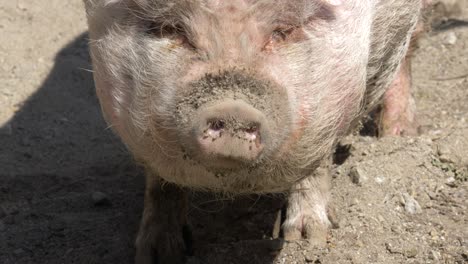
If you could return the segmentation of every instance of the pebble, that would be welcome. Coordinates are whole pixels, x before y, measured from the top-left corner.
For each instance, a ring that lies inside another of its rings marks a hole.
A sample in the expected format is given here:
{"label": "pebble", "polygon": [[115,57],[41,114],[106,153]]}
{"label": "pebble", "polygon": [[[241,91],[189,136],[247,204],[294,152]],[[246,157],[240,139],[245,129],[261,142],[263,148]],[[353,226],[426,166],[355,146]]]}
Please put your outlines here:
{"label": "pebble", "polygon": [[411,248],[406,250],[405,249],[404,255],[409,258],[413,258],[417,256],[418,252],[419,251],[415,248]]}
{"label": "pebble", "polygon": [[92,199],[95,206],[107,206],[111,205],[111,202],[109,198],[105,193],[101,192],[94,192],[92,195]]}
{"label": "pebble", "polygon": [[397,234],[401,234],[402,232],[402,230],[400,226],[395,225],[391,227],[392,232],[393,232]]}
{"label": "pebble", "polygon": [[446,179],[446,185],[448,185],[450,187],[456,187],[457,185],[456,179],[453,177],[448,177],[450,178]]}
{"label": "pebble", "polygon": [[[274,240],[269,240],[269,243],[267,243],[267,246],[270,251],[279,251],[284,248],[284,241],[281,239],[272,239]],[[267,239],[266,241],[268,241]]]}
{"label": "pebble", "polygon": [[[400,248],[398,247],[393,243],[388,242],[386,243],[385,244],[387,251],[393,254],[397,253],[400,254],[402,253]],[[400,244],[402,243],[397,243]]]}
{"label": "pebble", "polygon": [[439,252],[435,251],[431,251],[429,255],[429,259],[434,260],[436,262],[438,262],[440,260],[441,254]]}
{"label": "pebble", "polygon": [[361,185],[362,183],[367,177],[364,172],[363,169],[358,166],[356,166],[351,169],[349,174],[351,179],[351,180],[354,184]]}
{"label": "pebble", "polygon": [[19,210],[17,205],[13,203],[4,203],[0,205],[0,211],[3,211],[4,214],[9,215],[15,215],[19,213]]}
{"label": "pebble", "polygon": [[27,11],[28,9],[25,3],[23,2],[25,1],[18,1],[17,4],[17,8],[22,11]]}
{"label": "pebble", "polygon": [[444,44],[451,45],[455,45],[458,39],[455,33],[453,32],[448,32],[443,41]]}
{"label": "pebble", "polygon": [[58,220],[60,221],[54,221],[49,224],[49,228],[54,231],[63,231],[66,227],[66,223],[62,221]]}
{"label": "pebble", "polygon": [[20,256],[24,254],[26,252],[22,249],[21,248],[14,250],[14,252],[13,253],[18,256]]}
{"label": "pebble", "polygon": [[378,176],[378,177],[375,178],[375,182],[379,184],[381,184],[385,182],[385,178],[383,177]]}
{"label": "pebble", "polygon": [[359,204],[359,200],[357,198],[353,198],[351,201],[350,206],[355,206]]}
{"label": "pebble", "polygon": [[414,214],[421,213],[422,210],[421,207],[417,201],[411,196],[407,193],[405,193],[403,194],[404,202],[404,207],[406,212],[410,214]]}
{"label": "pebble", "polygon": [[439,157],[440,161],[444,163],[457,163],[457,158],[450,154],[444,154]]}
{"label": "pebble", "polygon": [[3,220],[3,221],[5,224],[9,224],[10,225],[15,223],[15,217],[13,215],[10,215],[6,216]]}
{"label": "pebble", "polygon": [[379,222],[383,223],[384,221],[385,223],[385,219],[382,215],[378,215],[378,217],[377,217]]}
{"label": "pebble", "polygon": [[363,242],[361,240],[357,240],[356,242],[355,240],[355,246],[356,246],[360,248],[364,247],[365,246]]}
{"label": "pebble", "polygon": [[314,252],[307,252],[304,257],[306,262],[310,263],[315,262],[317,258],[316,258],[315,254],[312,253]]}

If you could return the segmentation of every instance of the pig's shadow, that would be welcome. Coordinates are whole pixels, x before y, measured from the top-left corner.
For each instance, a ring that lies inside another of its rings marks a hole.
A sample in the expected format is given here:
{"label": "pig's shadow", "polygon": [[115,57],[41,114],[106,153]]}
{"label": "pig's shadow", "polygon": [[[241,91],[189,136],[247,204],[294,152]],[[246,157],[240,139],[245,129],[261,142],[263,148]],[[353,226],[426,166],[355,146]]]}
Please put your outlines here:
{"label": "pig's shadow", "polygon": [[[0,129],[0,229],[0,259],[0,263],[132,263],[134,251],[133,243],[142,209],[144,183],[141,171],[137,168],[123,146],[105,125],[96,96],[91,72],[85,70],[90,68],[86,33],[76,38],[57,54],[53,68],[38,91],[29,98],[10,121]],[[203,263],[273,263],[274,255],[262,238],[270,232],[278,204],[275,199],[268,198],[260,200],[248,198],[238,201],[210,202],[202,195],[196,195],[190,215],[193,220],[195,248],[200,240],[197,258]],[[98,192],[104,193],[105,197],[99,198]]]}

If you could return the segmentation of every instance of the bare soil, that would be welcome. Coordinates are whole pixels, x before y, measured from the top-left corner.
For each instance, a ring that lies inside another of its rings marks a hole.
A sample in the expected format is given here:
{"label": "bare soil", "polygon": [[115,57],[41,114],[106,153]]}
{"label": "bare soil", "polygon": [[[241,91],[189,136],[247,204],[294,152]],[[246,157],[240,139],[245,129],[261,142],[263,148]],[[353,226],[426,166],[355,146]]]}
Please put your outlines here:
{"label": "bare soil", "polygon": [[[143,175],[123,146],[105,125],[95,96],[88,54],[84,13],[81,0],[37,0],[2,0],[0,7],[0,264],[41,263],[132,263],[134,254],[133,243],[142,209],[144,184]],[[288,242],[273,238],[276,215],[283,204],[282,197],[245,197],[241,199],[218,201],[206,194],[194,194],[190,213],[194,234],[194,255],[188,263],[276,263],[468,263],[468,255],[468,28],[459,21],[445,18],[468,20],[468,4],[463,0],[446,0],[437,9],[438,22],[434,24],[437,29],[423,37],[413,59],[414,90],[417,101],[421,135],[417,137],[379,139],[357,133],[344,139],[337,151],[333,173],[333,205],[336,209],[337,227],[331,230],[327,247],[321,249],[309,247],[308,241]]]}

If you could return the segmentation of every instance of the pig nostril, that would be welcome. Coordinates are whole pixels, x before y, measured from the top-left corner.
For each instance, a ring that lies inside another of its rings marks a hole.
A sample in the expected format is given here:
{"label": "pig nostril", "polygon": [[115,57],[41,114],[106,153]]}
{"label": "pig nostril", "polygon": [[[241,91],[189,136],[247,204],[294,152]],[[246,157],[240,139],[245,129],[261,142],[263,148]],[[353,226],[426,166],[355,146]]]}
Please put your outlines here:
{"label": "pig nostril", "polygon": [[225,125],[225,122],[222,120],[211,120],[213,121],[209,121],[208,124],[210,129],[215,131],[219,131],[223,129],[224,129]]}
{"label": "pig nostril", "polygon": [[258,124],[254,124],[249,126],[245,129],[244,130],[246,139],[247,139],[252,142],[254,141],[257,143],[261,142],[260,141],[260,127]]}
{"label": "pig nostril", "polygon": [[249,126],[246,130],[245,128],[245,132],[250,133],[248,134],[253,134],[258,132],[259,128],[258,130],[258,125],[253,125]]}

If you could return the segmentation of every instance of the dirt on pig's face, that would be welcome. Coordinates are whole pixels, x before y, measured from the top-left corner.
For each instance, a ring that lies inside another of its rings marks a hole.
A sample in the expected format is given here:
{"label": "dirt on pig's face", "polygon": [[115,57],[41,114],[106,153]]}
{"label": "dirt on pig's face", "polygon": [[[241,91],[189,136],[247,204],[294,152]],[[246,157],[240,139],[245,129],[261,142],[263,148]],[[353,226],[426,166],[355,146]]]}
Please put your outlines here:
{"label": "dirt on pig's face", "polygon": [[105,1],[87,1],[92,53],[96,85],[105,118],[137,158],[167,181],[197,189],[206,189],[230,193],[261,193],[287,190],[292,184],[307,176],[330,154],[337,139],[346,132],[362,106],[369,52],[372,1],[341,1],[321,0],[271,1],[237,0],[229,1],[207,0],[201,1],[109,0]]}

